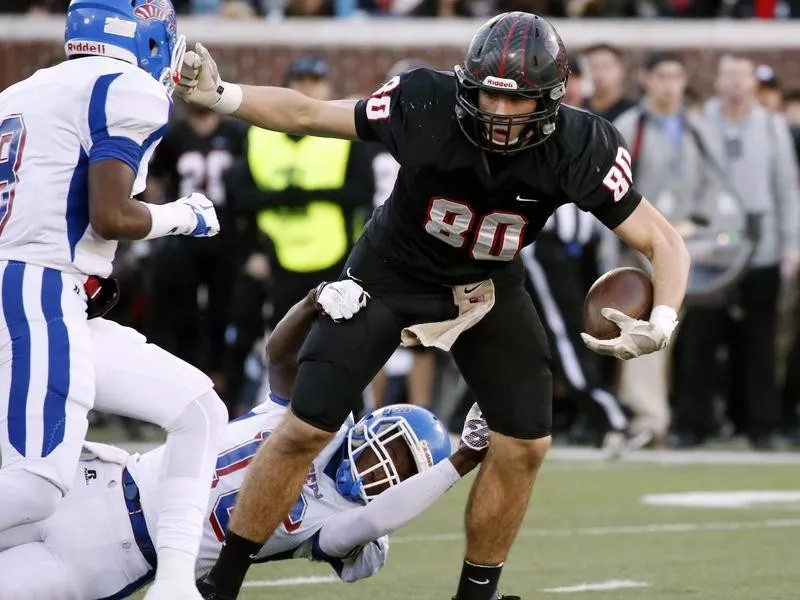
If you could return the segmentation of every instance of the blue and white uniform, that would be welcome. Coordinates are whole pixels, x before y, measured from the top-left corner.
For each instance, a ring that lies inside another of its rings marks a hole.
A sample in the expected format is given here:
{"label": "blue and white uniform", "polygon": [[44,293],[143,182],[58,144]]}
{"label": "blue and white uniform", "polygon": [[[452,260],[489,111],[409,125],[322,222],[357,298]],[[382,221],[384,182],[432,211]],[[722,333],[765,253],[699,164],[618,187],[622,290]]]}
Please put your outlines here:
{"label": "blue and white uniform", "polygon": [[[130,455],[115,447],[86,443],[93,456],[80,462],[72,489],[55,515],[47,520],[0,533],[0,572],[13,575],[0,577],[0,597],[4,600],[87,600],[123,598],[141,588],[152,576],[155,556],[150,532],[155,530],[160,500],[157,476],[163,465],[164,447],[139,455]],[[437,465],[379,495],[366,506],[341,494],[335,482],[353,422],[351,417],[313,462],[300,496],[285,520],[258,553],[256,560],[265,561],[299,558],[328,562],[343,581],[351,582],[370,577],[382,568],[388,558],[388,533],[419,515],[459,479],[451,463],[443,458],[449,455],[449,440],[444,450],[433,435],[419,435],[419,444]],[[228,424],[217,460],[196,569],[197,577],[207,572],[217,559],[234,502],[258,448],[285,416],[285,403],[274,397],[244,416]],[[320,535],[324,527],[330,529],[334,538],[327,546],[345,545],[345,556],[329,556]],[[361,541],[352,546],[353,538]]]}
{"label": "blue and white uniform", "polygon": [[185,399],[187,404],[213,387],[206,375],[154,346],[147,345],[141,334],[101,318],[87,321],[84,285],[89,275],[109,276],[118,242],[102,239],[89,224],[88,165],[107,159],[121,160],[137,173],[133,194],[144,190],[149,159],[166,127],[172,103],[163,85],[137,66],[102,56],[70,60],[39,72],[0,93],[0,162],[0,181],[7,181],[0,194],[0,448],[4,468],[20,468],[43,477],[67,492],[87,429],[86,414],[91,407],[141,418],[162,425],[169,424],[186,406],[179,401],[165,402],[160,398]]}
{"label": "blue and white uniform", "polygon": [[110,158],[124,162],[137,174],[132,195],[144,191],[149,159],[165,131],[173,103],[163,86],[136,65],[104,57],[86,57],[79,60],[69,60],[40,71],[0,93],[0,179],[7,181],[0,203],[0,260],[22,262],[78,275],[109,276],[118,242],[102,239],[89,225],[88,188],[88,166]]}

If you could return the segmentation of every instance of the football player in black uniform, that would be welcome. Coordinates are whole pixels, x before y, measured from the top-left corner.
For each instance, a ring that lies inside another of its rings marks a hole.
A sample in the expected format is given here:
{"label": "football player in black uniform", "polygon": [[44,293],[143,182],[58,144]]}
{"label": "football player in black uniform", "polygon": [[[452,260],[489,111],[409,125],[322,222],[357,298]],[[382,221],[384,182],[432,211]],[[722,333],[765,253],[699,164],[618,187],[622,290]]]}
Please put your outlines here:
{"label": "football player in black uniform", "polygon": [[238,499],[219,562],[198,585],[205,598],[236,598],[250,557],[280,523],[300,491],[312,459],[360,402],[360,392],[394,349],[403,327],[455,318],[454,287],[464,295],[481,285],[494,289],[495,305],[480,321],[460,335],[450,350],[492,430],[491,448],[470,494],[466,519],[467,546],[456,600],[488,600],[495,597],[500,572],[527,508],[534,479],[550,445],[552,386],[546,337],[524,284],[518,253],[532,241],[557,206],[572,201],[591,213],[652,261],[656,303],[648,322],[604,310],[621,329],[615,340],[583,339],[593,350],[625,359],[658,350],[669,342],[685,292],[690,259],[680,236],[632,186],[629,155],[620,134],[604,119],[561,104],[568,75],[567,52],[555,29],[546,20],[526,12],[503,13],[482,26],[471,41],[464,63],[448,74],[421,68],[392,79],[366,100],[320,103],[283,88],[238,86],[223,81],[209,52],[200,45],[186,56],[179,92],[185,99],[269,129],[383,142],[402,166],[391,197],[374,215],[347,262],[343,276],[356,279],[372,297],[364,309],[347,322],[317,321],[302,348],[290,415],[262,446]]}
{"label": "football player in black uniform", "polygon": [[[153,301],[149,336],[178,356],[211,374],[220,374],[225,349],[224,338],[230,303],[230,293],[239,260],[236,251],[239,229],[229,206],[223,177],[235,159],[244,153],[246,126],[200,106],[190,106],[186,118],[177,121],[169,127],[150,164],[150,175],[163,189],[165,198],[196,190],[202,191],[214,204],[220,219],[221,234],[197,244],[188,244],[178,238],[159,240],[154,249],[152,277]],[[206,284],[208,295],[207,309],[202,319],[198,299],[198,286]]]}

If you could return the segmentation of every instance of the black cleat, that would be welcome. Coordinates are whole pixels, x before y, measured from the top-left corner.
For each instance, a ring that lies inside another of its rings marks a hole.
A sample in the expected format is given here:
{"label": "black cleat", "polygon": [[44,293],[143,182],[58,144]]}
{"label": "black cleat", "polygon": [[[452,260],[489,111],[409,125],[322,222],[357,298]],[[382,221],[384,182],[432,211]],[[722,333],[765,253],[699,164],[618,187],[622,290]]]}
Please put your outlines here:
{"label": "black cleat", "polygon": [[206,600],[236,600],[235,596],[222,595],[217,589],[215,583],[206,576],[205,576],[197,580],[196,586],[201,596]]}

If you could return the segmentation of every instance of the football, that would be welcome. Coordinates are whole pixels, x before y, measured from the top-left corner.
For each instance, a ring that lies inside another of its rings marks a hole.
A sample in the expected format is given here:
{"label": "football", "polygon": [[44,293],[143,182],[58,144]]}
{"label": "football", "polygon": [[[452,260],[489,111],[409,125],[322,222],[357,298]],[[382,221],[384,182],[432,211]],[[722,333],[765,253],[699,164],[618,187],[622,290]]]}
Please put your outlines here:
{"label": "football", "polygon": [[653,304],[653,288],[649,275],[639,269],[631,267],[624,267],[611,270],[599,277],[591,287],[585,298],[583,309],[583,316],[585,332],[598,339],[612,339],[620,335],[618,326],[601,315],[601,308],[614,308],[631,317],[644,320],[648,320]]}

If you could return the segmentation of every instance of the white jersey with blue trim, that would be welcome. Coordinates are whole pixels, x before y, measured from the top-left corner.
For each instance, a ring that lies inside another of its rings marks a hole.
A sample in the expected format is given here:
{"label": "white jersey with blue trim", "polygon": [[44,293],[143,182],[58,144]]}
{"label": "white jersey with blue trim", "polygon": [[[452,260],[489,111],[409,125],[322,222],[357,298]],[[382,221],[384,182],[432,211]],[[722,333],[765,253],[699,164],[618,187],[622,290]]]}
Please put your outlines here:
{"label": "white jersey with blue trim", "polygon": [[166,128],[172,104],[164,87],[142,69],[129,63],[105,57],[82,57],[42,70],[0,93],[0,180],[5,186],[0,185],[0,260],[14,260],[78,274],[109,276],[118,242],[102,239],[89,225],[88,168],[90,164],[114,158],[125,163],[136,173],[132,196],[145,189],[148,162]]}
{"label": "white jersey with blue trim", "polygon": [[[318,549],[317,534],[327,520],[338,513],[361,506],[337,493],[334,479],[340,453],[347,431],[354,423],[350,416],[338,433],[314,460],[308,474],[301,494],[288,515],[254,558],[256,562],[262,562],[294,558],[302,558],[328,562],[343,581],[353,581],[369,577],[382,568],[388,556],[388,535],[355,550],[343,558],[328,557]],[[272,400],[259,405],[242,417],[228,424],[221,452],[218,456],[197,564],[197,577],[209,571],[219,556],[226,529],[239,491],[247,474],[247,468],[262,443],[279,424],[286,412],[286,407]],[[163,453],[163,447],[129,461],[128,467],[141,492],[143,509],[147,518],[148,528],[153,533],[157,511],[157,481]]]}

